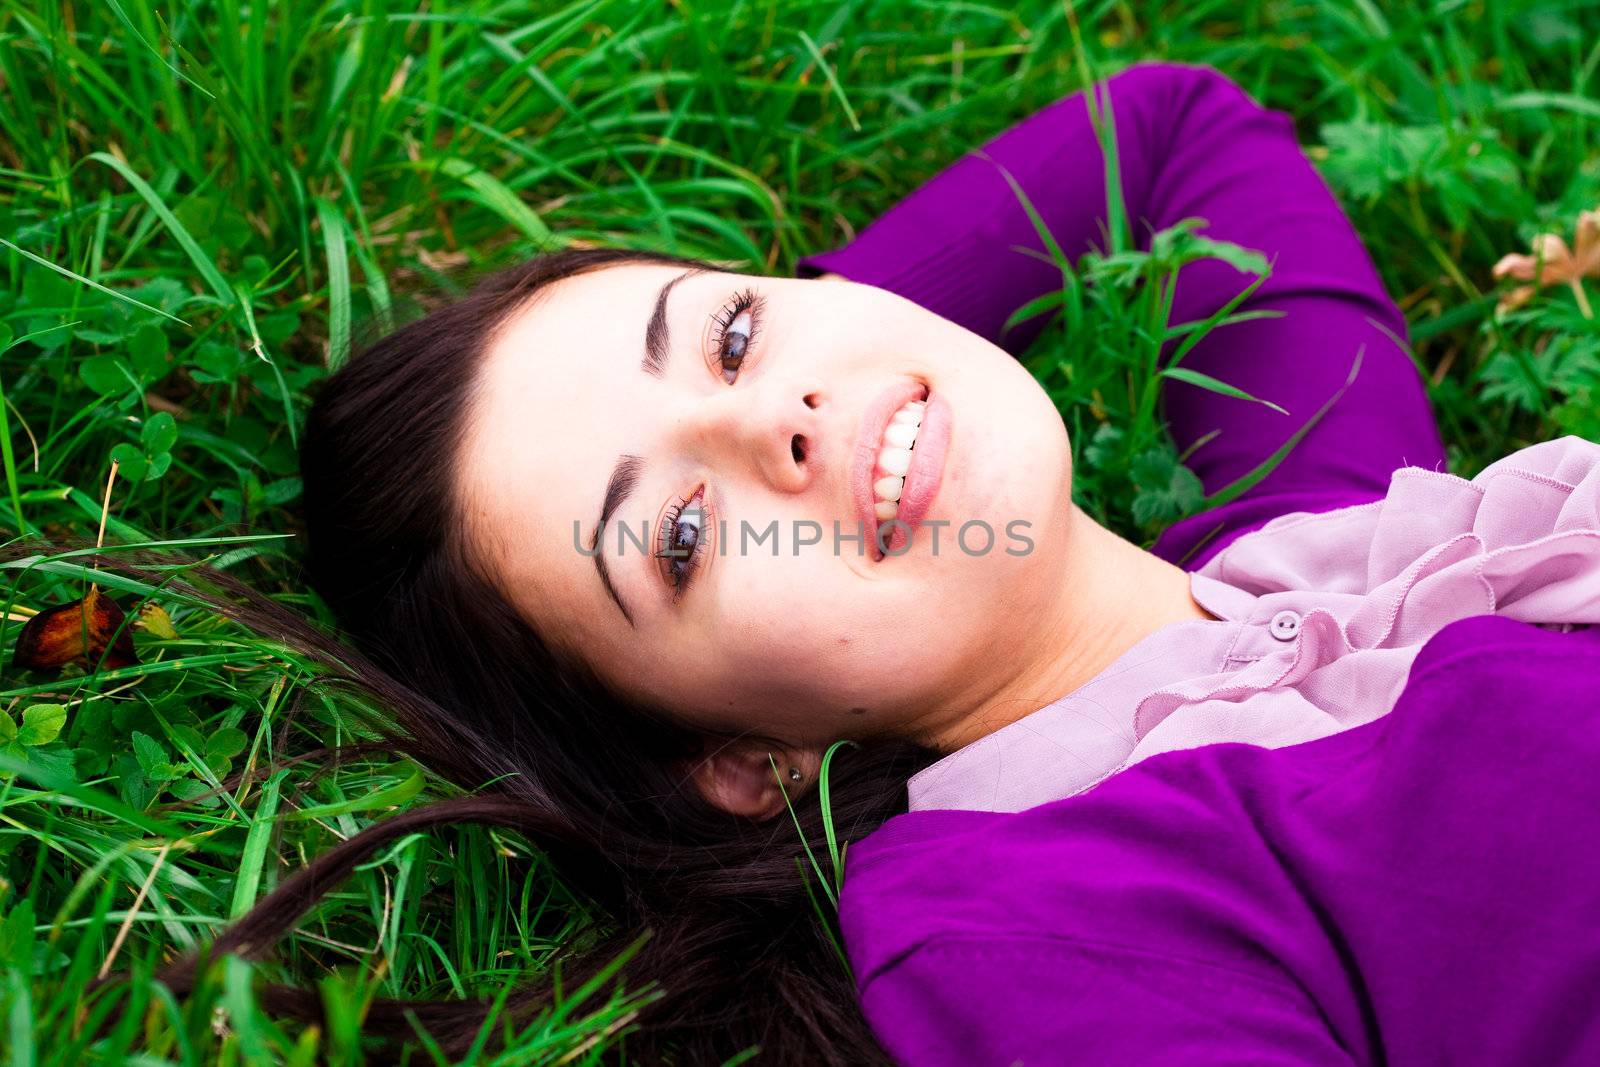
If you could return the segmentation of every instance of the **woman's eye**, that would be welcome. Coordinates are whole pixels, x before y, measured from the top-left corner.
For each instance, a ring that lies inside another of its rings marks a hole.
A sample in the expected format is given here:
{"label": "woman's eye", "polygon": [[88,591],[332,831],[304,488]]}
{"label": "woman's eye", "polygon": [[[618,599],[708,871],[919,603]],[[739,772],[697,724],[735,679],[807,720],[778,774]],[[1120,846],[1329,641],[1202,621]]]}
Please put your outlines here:
{"label": "woman's eye", "polygon": [[690,498],[670,508],[662,523],[658,537],[659,543],[656,551],[664,576],[668,581],[675,596],[681,593],[695,574],[705,549],[704,529],[708,519],[705,509],[703,488],[692,494]]}
{"label": "woman's eye", "polygon": [[712,357],[716,362],[716,368],[725,382],[731,384],[735,381],[750,350],[759,328],[763,300],[751,290],[745,290],[732,298],[715,317],[716,332],[714,337]]}
{"label": "woman's eye", "polygon": [[738,315],[723,332],[723,336],[720,344],[721,370],[724,380],[730,384],[735,380],[748,347],[753,326],[751,311],[746,310]]}
{"label": "woman's eye", "polygon": [[696,509],[684,509],[672,522],[670,545],[673,556],[687,560],[691,558],[699,542],[702,518],[701,513]]}

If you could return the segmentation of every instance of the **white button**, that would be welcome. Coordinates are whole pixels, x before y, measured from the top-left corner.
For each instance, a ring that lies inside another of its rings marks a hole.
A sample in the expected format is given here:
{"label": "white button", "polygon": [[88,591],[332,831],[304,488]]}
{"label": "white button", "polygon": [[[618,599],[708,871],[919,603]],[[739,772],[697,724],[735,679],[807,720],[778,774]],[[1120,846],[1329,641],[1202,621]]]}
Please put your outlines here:
{"label": "white button", "polygon": [[1281,641],[1288,641],[1293,640],[1300,630],[1301,618],[1296,612],[1285,610],[1276,614],[1271,621],[1269,626],[1272,636]]}

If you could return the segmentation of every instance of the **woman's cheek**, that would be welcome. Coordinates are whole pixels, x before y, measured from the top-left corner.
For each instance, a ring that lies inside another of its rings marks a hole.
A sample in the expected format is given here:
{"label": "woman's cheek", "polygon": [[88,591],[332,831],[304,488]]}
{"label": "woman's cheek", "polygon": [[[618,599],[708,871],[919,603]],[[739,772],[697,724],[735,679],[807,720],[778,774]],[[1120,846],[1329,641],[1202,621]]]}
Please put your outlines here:
{"label": "woman's cheek", "polygon": [[790,692],[826,686],[833,674],[856,668],[865,634],[840,597],[823,594],[807,596],[800,595],[807,582],[792,583],[786,582],[748,589],[750,604],[757,610],[738,623],[738,656],[752,677],[763,678]]}

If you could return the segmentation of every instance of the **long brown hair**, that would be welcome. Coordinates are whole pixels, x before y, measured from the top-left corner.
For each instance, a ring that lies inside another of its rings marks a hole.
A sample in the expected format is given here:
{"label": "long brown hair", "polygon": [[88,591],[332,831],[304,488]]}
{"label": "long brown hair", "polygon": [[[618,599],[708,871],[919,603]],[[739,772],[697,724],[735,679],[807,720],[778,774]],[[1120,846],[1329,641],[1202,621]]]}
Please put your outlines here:
{"label": "long brown hair", "polygon": [[[729,815],[705,801],[685,780],[684,763],[704,739],[677,723],[616,698],[580,663],[559,657],[509,605],[465,544],[452,474],[475,372],[490,336],[512,311],[555,281],[624,262],[706,265],[652,252],[589,249],[550,253],[490,276],[461,298],[382,338],[326,381],[311,410],[302,445],[309,577],[356,647],[336,652],[309,624],[278,618],[279,636],[326,659],[384,706],[394,745],[470,793],[389,818],[335,847],[287,880],[212,944],[210,951],[262,954],[347,873],[386,844],[422,827],[473,820],[515,829],[543,848],[566,881],[601,905],[614,920],[614,933],[562,968],[569,989],[650,932],[622,974],[632,986],[655,982],[663,993],[643,1009],[626,1049],[637,1062],[712,1063],[757,1045],[763,1064],[888,1063],[866,1024],[830,931],[819,921],[799,863],[803,843],[788,815],[764,823]],[[842,749],[832,768],[831,816],[841,837],[857,839],[906,806],[905,781],[931,754],[898,741]],[[483,1020],[487,1002],[385,1002],[373,1005],[365,1031],[402,1041],[413,1033],[405,1012],[410,1009],[448,1053],[466,1048]],[[314,1019],[321,1009],[314,993],[280,985],[262,995],[268,1010]],[[813,790],[794,802],[801,832],[814,845],[823,839],[823,813]],[[549,997],[549,983],[535,979],[507,1005],[512,1016],[538,1009]],[[168,970],[167,981],[182,990],[193,982],[197,961],[188,958]],[[234,590],[263,621],[276,608],[260,595]]]}

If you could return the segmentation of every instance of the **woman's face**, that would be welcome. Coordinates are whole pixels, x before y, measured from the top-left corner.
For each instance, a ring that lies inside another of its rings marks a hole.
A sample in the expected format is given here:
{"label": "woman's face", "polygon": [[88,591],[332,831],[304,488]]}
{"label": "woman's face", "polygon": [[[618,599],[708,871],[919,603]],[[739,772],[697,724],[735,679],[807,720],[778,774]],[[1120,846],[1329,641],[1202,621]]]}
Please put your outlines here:
{"label": "woman's face", "polygon": [[[759,277],[630,263],[569,278],[548,287],[510,317],[490,343],[474,395],[459,471],[470,536],[526,618],[553,645],[576,655],[617,691],[710,732],[752,732],[797,745],[820,745],[845,736],[923,736],[980,706],[1008,680],[1010,665],[1061,592],[1070,504],[1070,458],[1064,425],[1042,389],[1009,354],[965,329],[883,289],[841,281]],[[894,495],[896,520],[881,531],[889,552],[879,551],[877,523]]]}

